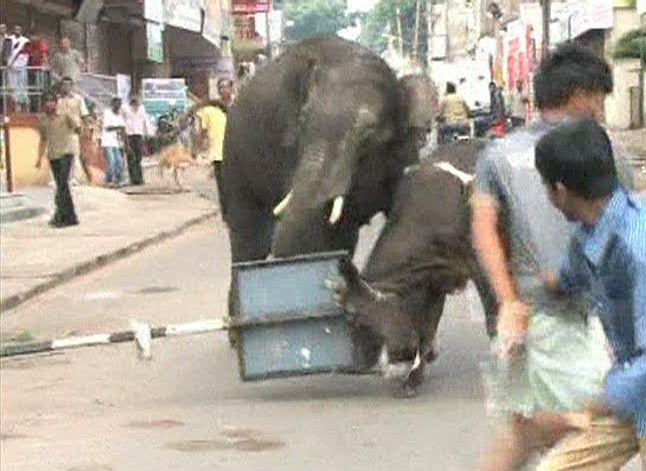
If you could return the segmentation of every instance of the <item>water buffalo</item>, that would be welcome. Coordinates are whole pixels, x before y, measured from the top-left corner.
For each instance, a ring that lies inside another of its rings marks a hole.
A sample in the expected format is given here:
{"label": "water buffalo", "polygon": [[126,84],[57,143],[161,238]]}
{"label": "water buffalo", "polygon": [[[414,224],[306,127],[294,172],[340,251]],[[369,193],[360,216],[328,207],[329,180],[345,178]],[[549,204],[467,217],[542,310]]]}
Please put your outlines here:
{"label": "water buffalo", "polygon": [[476,281],[487,316],[487,332],[494,335],[496,309],[495,300],[479,268],[471,245],[469,197],[470,189],[469,181],[474,171],[477,154],[485,145],[480,141],[454,143],[439,148],[427,159],[405,171],[398,184],[391,213],[361,275],[350,261],[341,264],[345,282],[341,287],[336,287],[342,303],[356,329],[355,337],[363,367],[369,368],[377,362],[382,345],[386,344],[390,362],[415,361],[404,383],[405,392],[412,394],[423,379],[424,365],[434,357],[433,343],[447,295],[464,287],[469,279]]}

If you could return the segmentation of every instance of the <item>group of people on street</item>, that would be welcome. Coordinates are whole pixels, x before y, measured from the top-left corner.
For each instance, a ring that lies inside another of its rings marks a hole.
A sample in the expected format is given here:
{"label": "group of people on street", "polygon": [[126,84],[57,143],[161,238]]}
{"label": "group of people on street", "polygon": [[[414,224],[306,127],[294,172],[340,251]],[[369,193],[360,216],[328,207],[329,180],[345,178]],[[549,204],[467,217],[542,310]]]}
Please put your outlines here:
{"label": "group of people on street", "polygon": [[[526,123],[530,100],[524,90],[524,81],[518,80],[506,101],[502,88],[494,82],[489,83],[489,113],[475,120],[474,125],[475,136],[482,137],[490,130],[495,137],[502,137],[507,131],[509,121],[512,129],[524,126]],[[465,99],[458,93],[456,85],[452,82],[448,82],[446,86],[446,92],[441,104],[440,115],[439,144],[449,142],[452,136],[471,136],[470,120],[474,115]]]}
{"label": "group of people on street", "polygon": [[[85,173],[81,159],[80,135],[87,123],[90,115],[84,99],[74,91],[74,80],[70,77],[63,77],[57,87],[58,93],[48,92],[43,97],[43,113],[39,116],[40,146],[37,168],[46,157],[49,161],[56,188],[56,212],[50,223],[53,227],[64,227],[79,224],[71,197],[70,183],[74,184]],[[138,96],[132,95],[128,107],[122,107],[121,99],[114,96],[110,106],[103,111],[101,122],[101,148],[106,162],[105,185],[109,187],[117,187],[125,184],[124,173],[124,152],[127,157],[128,173],[131,185],[140,185],[144,184],[142,165],[142,158],[144,151],[144,138],[153,134],[152,125]]]}
{"label": "group of people on street", "polygon": [[472,202],[472,229],[475,249],[499,302],[498,331],[492,362],[485,375],[492,405],[504,418],[483,466],[486,471],[520,470],[534,453],[549,450],[538,467],[542,471],[573,470],[618,470],[641,451],[642,469],[646,470],[646,213],[631,193],[632,180],[625,156],[616,151],[602,125],[604,97],[613,90],[612,72],[605,61],[586,48],[571,43],[560,46],[542,62],[534,80],[534,95],[541,119],[501,140],[493,141],[479,159]]}
{"label": "group of people on street", "polygon": [[[81,161],[79,136],[89,117],[89,113],[84,98],[74,92],[74,80],[66,75],[56,87],[58,93],[46,93],[43,98],[43,112],[39,119],[41,144],[37,166],[41,166],[44,159],[49,160],[56,187],[56,212],[50,223],[53,227],[64,227],[79,224],[69,188],[84,172]],[[129,185],[136,186],[144,184],[142,164],[146,138],[155,135],[155,130],[139,96],[133,93],[125,107],[120,97],[113,97],[109,106],[102,113],[100,138],[101,148],[106,164],[104,184],[108,187],[114,188],[126,185],[124,161],[127,162]],[[197,119],[197,143],[213,166],[213,173],[220,193],[222,185],[221,176],[224,136],[226,125],[226,114],[234,99],[233,80],[223,78],[218,81],[219,100],[206,100],[191,111]]]}
{"label": "group of people on street", "polygon": [[[57,82],[66,77],[70,78],[77,83],[85,66],[85,62],[82,54],[72,47],[72,43],[69,37],[65,36],[61,38],[59,46],[55,53],[50,57],[51,52],[49,42],[39,34],[25,35],[21,25],[14,25],[10,34],[5,24],[0,24],[0,65],[2,72],[0,76],[0,88],[7,89],[7,94],[10,99],[9,108],[13,111],[24,111],[35,110],[38,106],[37,99],[42,91],[49,89],[53,78]],[[31,87],[34,93],[29,93]]]}

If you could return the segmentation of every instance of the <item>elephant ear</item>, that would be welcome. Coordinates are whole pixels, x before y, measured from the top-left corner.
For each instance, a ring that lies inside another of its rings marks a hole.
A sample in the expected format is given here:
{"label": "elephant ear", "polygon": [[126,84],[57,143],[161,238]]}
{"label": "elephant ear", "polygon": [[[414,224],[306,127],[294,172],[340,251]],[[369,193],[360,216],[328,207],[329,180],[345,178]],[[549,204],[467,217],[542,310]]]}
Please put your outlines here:
{"label": "elephant ear", "polygon": [[434,118],[435,101],[437,100],[437,90],[431,80],[424,76],[420,75],[410,75],[402,77],[399,81],[402,107],[405,114],[405,121],[408,128],[417,128],[422,129],[432,125]]}

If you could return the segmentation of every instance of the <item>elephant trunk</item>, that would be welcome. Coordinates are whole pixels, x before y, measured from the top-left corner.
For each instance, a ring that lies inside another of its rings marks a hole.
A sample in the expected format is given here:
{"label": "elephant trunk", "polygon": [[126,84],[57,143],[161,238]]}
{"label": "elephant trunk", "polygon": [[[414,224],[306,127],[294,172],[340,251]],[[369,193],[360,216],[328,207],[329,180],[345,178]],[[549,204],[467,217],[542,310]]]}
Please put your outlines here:
{"label": "elephant trunk", "polygon": [[376,118],[374,114],[363,107],[357,114],[353,124],[345,133],[338,145],[333,142],[322,139],[306,144],[304,148],[302,163],[293,179],[294,185],[288,194],[273,208],[274,216],[281,216],[289,208],[297,210],[299,206],[304,206],[310,209],[326,207],[331,202],[331,212],[327,216],[328,223],[335,226],[342,218],[344,208],[357,167],[362,144],[368,132],[375,128]]}

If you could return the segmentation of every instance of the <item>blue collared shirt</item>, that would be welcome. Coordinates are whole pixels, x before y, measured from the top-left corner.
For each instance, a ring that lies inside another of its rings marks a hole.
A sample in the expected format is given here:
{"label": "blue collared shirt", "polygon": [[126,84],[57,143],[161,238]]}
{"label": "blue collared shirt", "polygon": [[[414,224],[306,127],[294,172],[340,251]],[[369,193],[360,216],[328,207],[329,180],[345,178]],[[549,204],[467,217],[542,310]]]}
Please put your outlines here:
{"label": "blue collared shirt", "polygon": [[607,405],[619,415],[634,423],[637,435],[642,438],[646,437],[646,213],[637,200],[622,189],[618,189],[611,197],[598,223],[592,227],[580,225],[573,236],[566,262],[561,272],[561,285],[568,292],[587,291],[595,304],[614,355],[614,366],[607,376],[605,393]]}

